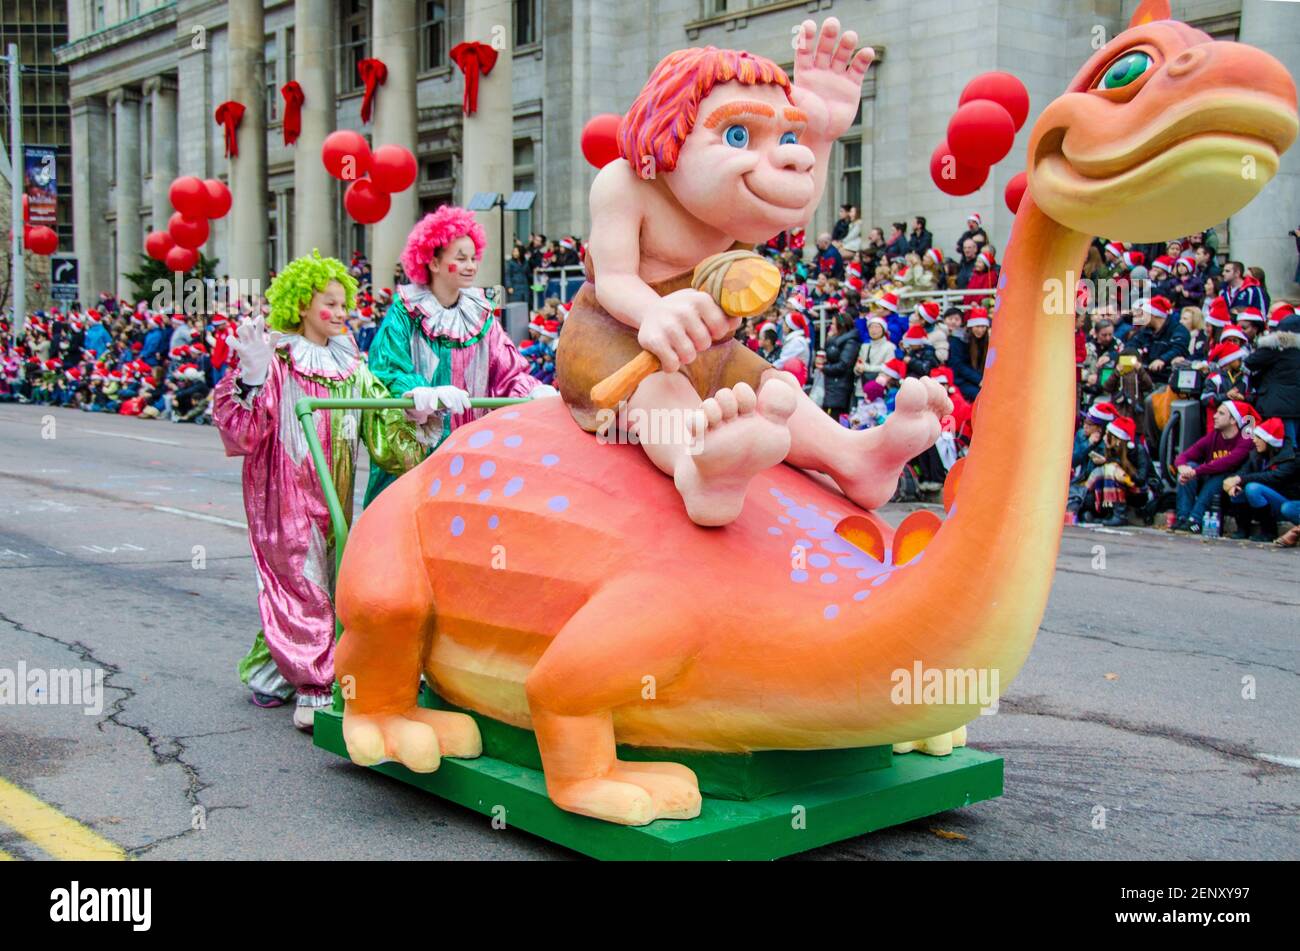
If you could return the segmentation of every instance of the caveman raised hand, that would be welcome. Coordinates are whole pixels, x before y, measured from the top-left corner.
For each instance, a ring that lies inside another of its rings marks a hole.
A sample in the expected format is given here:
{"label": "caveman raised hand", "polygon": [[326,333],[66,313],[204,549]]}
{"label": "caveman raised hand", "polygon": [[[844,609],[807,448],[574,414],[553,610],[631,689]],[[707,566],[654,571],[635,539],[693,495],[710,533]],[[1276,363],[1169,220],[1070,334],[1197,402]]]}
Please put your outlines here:
{"label": "caveman raised hand", "polygon": [[868,47],[855,51],[859,37],[853,29],[841,33],[838,19],[829,16],[818,33],[813,19],[804,20],[795,38],[796,49],[792,101],[808,115],[807,134],[804,141],[817,151],[814,139],[828,147],[853,124],[860,102],[863,79],[874,58],[874,50]]}

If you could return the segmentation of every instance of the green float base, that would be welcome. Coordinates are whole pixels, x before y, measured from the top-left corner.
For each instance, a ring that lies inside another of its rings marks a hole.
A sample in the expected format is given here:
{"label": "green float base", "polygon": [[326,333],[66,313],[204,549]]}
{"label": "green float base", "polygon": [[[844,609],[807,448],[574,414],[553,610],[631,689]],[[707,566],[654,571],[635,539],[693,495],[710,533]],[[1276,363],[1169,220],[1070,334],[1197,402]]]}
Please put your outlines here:
{"label": "green float base", "polygon": [[[743,798],[752,788],[765,786],[764,773],[789,754],[754,754],[750,757],[714,756],[733,765],[715,770],[718,775],[731,777],[720,794],[709,794],[702,770],[701,786],[705,793],[700,817],[690,820],[659,820],[642,827],[620,826],[559,810],[548,798],[541,770],[493,756],[492,721],[474,715],[484,728],[485,754],[475,759],[443,759],[438,771],[419,775],[396,763],[379,764],[371,769],[590,857],[608,860],[771,860],[999,796],[1003,789],[1003,759],[968,747],[955,750],[949,757],[932,757],[916,752],[891,756],[887,766],[866,765],[880,759],[875,751],[828,751],[831,777],[751,798]],[[347,759],[340,712],[325,710],[316,713],[314,744]],[[867,769],[843,775],[847,754],[858,753]],[[667,757],[680,762],[702,754],[669,753]],[[820,751],[797,753],[811,764]],[[503,731],[518,729],[495,723]]]}

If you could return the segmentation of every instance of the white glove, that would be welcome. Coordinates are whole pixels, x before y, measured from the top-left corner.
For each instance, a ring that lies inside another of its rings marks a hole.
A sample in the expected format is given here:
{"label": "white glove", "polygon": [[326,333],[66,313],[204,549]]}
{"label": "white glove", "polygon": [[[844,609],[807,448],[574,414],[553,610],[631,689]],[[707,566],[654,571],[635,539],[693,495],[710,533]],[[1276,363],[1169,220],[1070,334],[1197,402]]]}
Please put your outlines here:
{"label": "white glove", "polygon": [[542,384],[530,391],[528,395],[530,399],[538,399],[560,395],[558,390],[552,386],[546,384]]}
{"label": "white glove", "polygon": [[242,319],[235,334],[228,337],[227,342],[228,348],[239,356],[239,380],[247,386],[259,386],[265,382],[277,343],[283,335],[279,331],[267,331],[264,317]]}
{"label": "white glove", "polygon": [[467,412],[471,409],[470,396],[466,391],[454,386],[418,387],[402,395],[415,401],[415,406],[405,411],[407,418],[418,425],[424,425],[435,413],[445,410],[458,414]]}

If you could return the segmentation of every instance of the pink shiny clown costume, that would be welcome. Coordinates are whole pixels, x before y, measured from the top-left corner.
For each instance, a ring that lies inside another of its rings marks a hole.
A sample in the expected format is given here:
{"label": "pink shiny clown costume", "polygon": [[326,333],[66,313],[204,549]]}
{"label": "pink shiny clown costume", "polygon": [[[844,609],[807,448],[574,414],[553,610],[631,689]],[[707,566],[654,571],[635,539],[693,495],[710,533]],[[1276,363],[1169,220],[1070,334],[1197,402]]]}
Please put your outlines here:
{"label": "pink shiny clown costume", "polygon": [[[300,398],[388,398],[390,392],[373,376],[349,335],[334,336],[322,347],[294,333],[280,340],[265,382],[254,387],[240,382],[238,372],[227,373],[215,389],[213,417],[229,456],[243,456],[243,495],[258,583],[265,648],[259,642],[241,666],[241,676],[253,691],[285,700],[297,690],[300,702],[324,706],[330,696],[334,677],[334,614],[331,600],[334,554],[329,512],[294,405]],[[346,517],[350,521],[358,444],[364,443],[374,466],[399,474],[417,465],[425,453],[401,409],[380,410],[335,410],[315,413],[316,430]]]}

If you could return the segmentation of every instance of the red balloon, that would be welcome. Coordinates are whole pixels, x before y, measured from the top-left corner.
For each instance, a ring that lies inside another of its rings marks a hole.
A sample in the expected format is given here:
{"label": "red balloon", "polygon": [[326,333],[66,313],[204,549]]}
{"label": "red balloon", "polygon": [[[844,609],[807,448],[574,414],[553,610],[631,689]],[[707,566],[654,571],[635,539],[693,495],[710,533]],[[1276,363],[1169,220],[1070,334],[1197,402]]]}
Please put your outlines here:
{"label": "red balloon", "polygon": [[1023,83],[1014,75],[1004,72],[989,72],[976,77],[965,87],[959,99],[959,106],[975,100],[988,100],[1000,105],[1010,114],[1016,131],[1022,127],[1028,116],[1030,105],[1029,93]]}
{"label": "red balloon", "polygon": [[355,180],[346,190],[344,198],[346,211],[353,219],[362,224],[373,224],[383,219],[391,208],[391,197],[388,193],[378,188],[369,178]]}
{"label": "red balloon", "polygon": [[939,189],[948,195],[961,196],[970,194],[978,190],[987,180],[990,169],[986,166],[970,166],[956,159],[945,140],[933,151],[930,163],[930,172],[932,180]]}
{"label": "red balloon", "polygon": [[1027,189],[1027,176],[1026,172],[1020,172],[1009,181],[1006,187],[1004,196],[1007,205],[1014,215],[1017,211],[1022,199]]}
{"label": "red balloon", "polygon": [[32,226],[25,231],[25,245],[33,254],[45,256],[51,255],[57,250],[58,238],[54,230],[46,226]]}
{"label": "red balloon", "polygon": [[170,250],[176,246],[174,240],[167,231],[153,231],[146,238],[144,247],[149,257],[162,262]]}
{"label": "red balloon", "polygon": [[163,261],[170,272],[189,272],[198,262],[198,252],[190,248],[177,246],[168,251]]}
{"label": "red balloon", "polygon": [[230,209],[232,202],[232,196],[228,187],[218,179],[208,179],[203,182],[206,194],[204,217],[211,219],[219,219],[225,216]]}
{"label": "red balloon", "polygon": [[174,209],[186,218],[195,219],[205,217],[208,197],[203,180],[193,176],[182,176],[173,181],[169,189],[169,197]]}
{"label": "red balloon", "polygon": [[610,162],[620,157],[617,133],[623,116],[612,114],[600,114],[589,120],[583,128],[580,141],[582,153],[591,165],[599,169]]}
{"label": "red balloon", "polygon": [[175,212],[169,219],[168,232],[176,245],[183,248],[196,249],[202,246],[208,239],[210,230],[208,221],[203,216],[193,220],[184,216],[179,212]]}
{"label": "red balloon", "polygon": [[974,100],[960,107],[949,122],[947,140],[952,152],[961,161],[969,165],[993,166],[1009,153],[1014,142],[1015,128],[1011,115],[999,104],[986,100]]}
{"label": "red balloon", "polygon": [[369,146],[362,134],[349,130],[337,130],[326,137],[322,146],[322,161],[329,174],[338,179],[346,181],[360,180],[370,171],[372,157]]}
{"label": "red balloon", "polygon": [[385,145],[373,151],[370,166],[370,177],[375,186],[382,191],[390,193],[402,192],[411,186],[415,181],[418,169],[415,157],[408,149],[398,145]]}

